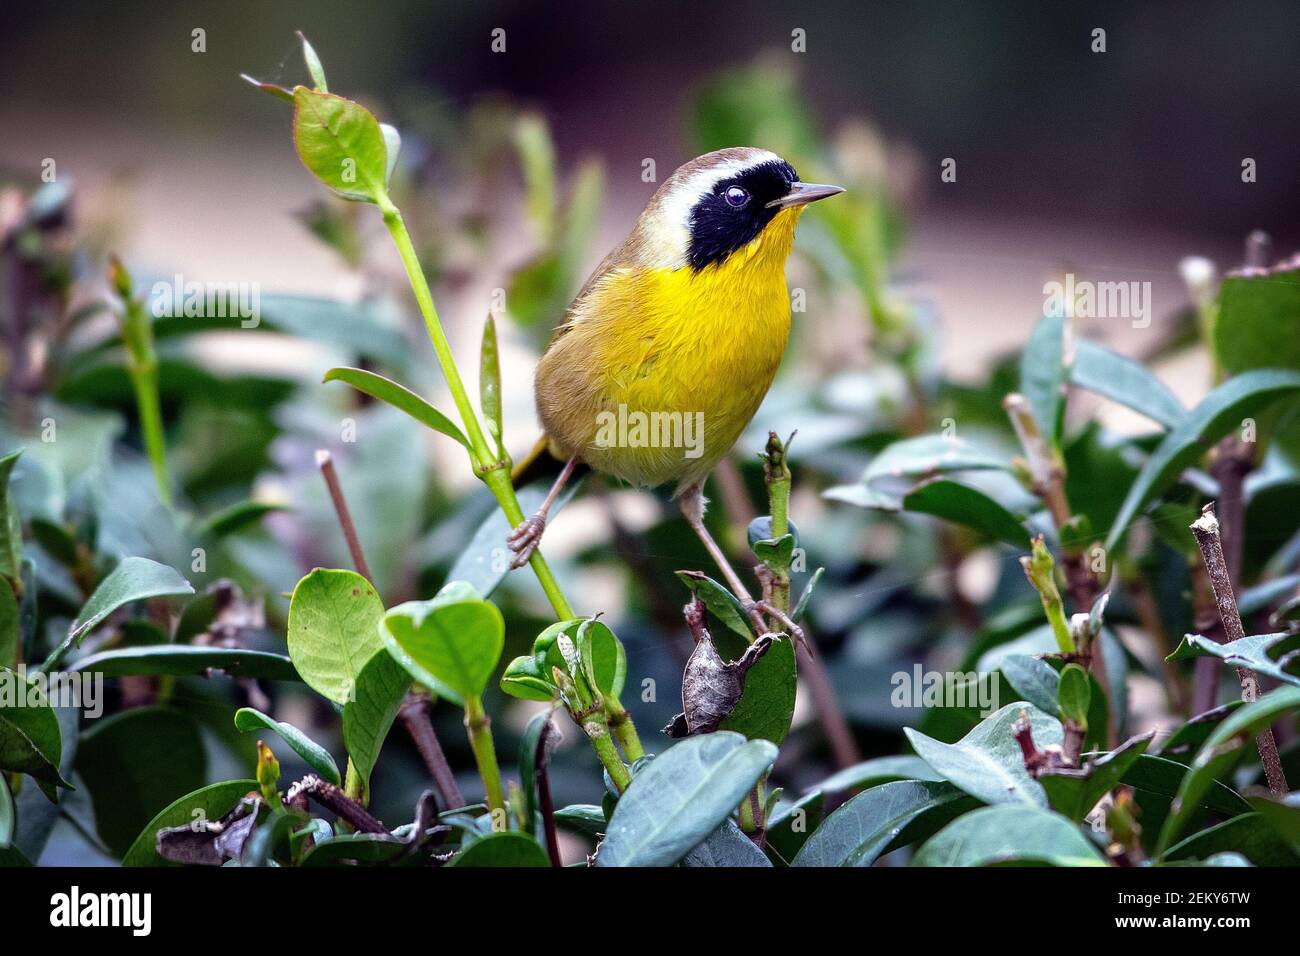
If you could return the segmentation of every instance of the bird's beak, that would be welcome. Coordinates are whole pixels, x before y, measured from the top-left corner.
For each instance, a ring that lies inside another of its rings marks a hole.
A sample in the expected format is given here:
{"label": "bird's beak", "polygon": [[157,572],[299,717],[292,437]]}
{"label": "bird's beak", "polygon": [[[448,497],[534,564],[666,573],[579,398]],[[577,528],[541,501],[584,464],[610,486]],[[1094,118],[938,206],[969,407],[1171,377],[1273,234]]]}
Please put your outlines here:
{"label": "bird's beak", "polygon": [[794,182],[787,194],[766,204],[766,208],[778,208],[782,209],[800,206],[844,192],[844,188],[834,185]]}

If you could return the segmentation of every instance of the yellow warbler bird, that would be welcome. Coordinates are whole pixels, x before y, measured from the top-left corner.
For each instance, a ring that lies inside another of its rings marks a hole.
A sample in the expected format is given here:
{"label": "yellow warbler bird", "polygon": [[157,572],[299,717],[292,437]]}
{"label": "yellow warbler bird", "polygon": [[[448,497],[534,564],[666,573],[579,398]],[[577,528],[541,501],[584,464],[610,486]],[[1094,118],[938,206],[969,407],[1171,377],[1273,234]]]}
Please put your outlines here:
{"label": "yellow warbler bird", "polygon": [[791,165],[768,150],[738,146],[705,154],[678,168],[653,195],[629,236],[603,260],[575,298],[539,362],[535,384],[537,409],[546,434],[515,473],[520,476],[545,453],[567,463],[539,511],[509,535],[516,566],[524,564],[540,539],[548,511],[564,483],[580,463],[640,487],[675,483],[682,510],[739,597],[746,593],[703,524],[702,482],[744,431],[770,387],[788,340],[791,310],[784,272],[797,221],[807,203],[843,192],[840,187],[802,183]]}

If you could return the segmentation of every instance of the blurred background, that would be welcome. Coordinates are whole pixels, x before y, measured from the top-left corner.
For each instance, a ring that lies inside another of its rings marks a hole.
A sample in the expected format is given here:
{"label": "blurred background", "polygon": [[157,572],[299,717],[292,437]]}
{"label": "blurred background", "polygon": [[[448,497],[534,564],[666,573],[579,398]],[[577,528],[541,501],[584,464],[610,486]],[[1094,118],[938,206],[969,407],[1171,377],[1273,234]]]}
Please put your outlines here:
{"label": "blurred background", "polygon": [[[1300,110],[1293,73],[1300,56],[1300,8],[1293,3],[1006,4],[902,3],[565,4],[562,11],[524,3],[237,3],[7,5],[0,15],[0,219],[8,234],[38,236],[15,257],[34,277],[26,288],[53,330],[33,353],[6,339],[5,439],[24,442],[51,407],[78,439],[27,455],[18,487],[32,513],[57,526],[97,514],[97,555],[145,554],[188,567],[185,522],[158,518],[104,280],[108,252],[119,254],[143,290],[157,281],[252,283],[260,292],[265,327],[161,330],[162,386],[172,467],[188,515],[208,517],[249,498],[286,507],[224,536],[197,588],[229,577],[267,617],[248,640],[282,649],[285,594],[308,568],[349,564],[312,457],[319,446],[333,450],[385,604],[428,595],[466,569],[467,544],[492,510],[454,444],[319,378],[330,365],[367,363],[450,408],[396,258],[373,209],[328,198],[293,155],[287,107],[239,81],[240,72],[289,87],[307,80],[294,30],[305,30],[325,64],[332,91],[360,100],[404,134],[395,194],[413,231],[445,322],[470,381],[482,322],[501,290],[507,445],[519,456],[534,442],[531,366],[569,298],[676,165],[705,150],[744,143],[781,151],[807,179],[842,182],[850,193],[803,218],[789,280],[807,294],[781,378],[712,495],[719,532],[739,555],[748,519],[764,508],[756,455],[769,429],[798,432],[793,513],[813,567],[828,568],[810,615],[849,734],[839,740],[806,687],[775,777],[796,791],[856,756],[895,752],[913,711],[889,707],[890,674],[917,661],[975,664],[984,650],[1028,632],[1035,607],[1010,548],[822,499],[822,489],[854,480],[876,449],[951,417],[961,431],[1012,447],[999,406],[1015,356],[1044,310],[1044,283],[1069,272],[1094,281],[1150,282],[1152,324],[1139,328],[1127,318],[1083,320],[1078,331],[1152,364],[1186,404],[1213,384],[1208,361],[1187,342],[1194,315],[1178,262],[1192,253],[1235,268],[1249,230],[1267,230],[1280,256],[1300,241]],[[631,676],[656,680],[657,699],[629,702],[647,739],[671,717],[689,638],[676,614],[686,595],[671,572],[708,566],[664,495],[590,483],[547,530],[548,552],[585,610],[601,610],[628,647]],[[253,741],[228,726],[242,691],[193,680],[170,692],[201,727],[209,779],[246,774]],[[409,743],[396,729],[375,783],[376,813],[404,821],[425,778]],[[508,612],[507,659],[527,647],[548,616],[532,579],[513,574],[494,597]],[[592,802],[593,760],[572,726],[556,772],[557,802]],[[46,554],[49,628],[67,627],[86,583]],[[276,688],[275,716],[337,736],[337,721],[308,694]],[[510,754],[530,709],[498,696],[493,703],[502,755]],[[435,711],[453,766],[471,768],[457,712]],[[1103,485],[1128,465],[1099,453],[1077,478]],[[1134,414],[1104,406],[1101,420],[1121,434],[1150,427]],[[69,824],[45,861],[86,858]],[[1257,181],[1242,182],[1243,159],[1256,160]],[[119,704],[151,689],[118,687]],[[961,724],[927,728],[947,740]],[[1155,673],[1159,658],[1131,648]],[[1151,693],[1151,721],[1167,703]],[[1093,433],[1078,455],[1105,444]]]}

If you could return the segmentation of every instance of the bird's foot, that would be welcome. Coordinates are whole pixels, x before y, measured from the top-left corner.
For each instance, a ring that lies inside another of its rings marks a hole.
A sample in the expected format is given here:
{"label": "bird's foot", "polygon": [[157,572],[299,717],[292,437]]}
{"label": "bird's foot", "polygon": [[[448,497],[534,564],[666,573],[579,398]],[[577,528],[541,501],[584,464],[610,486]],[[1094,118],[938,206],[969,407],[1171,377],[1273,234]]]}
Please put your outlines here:
{"label": "bird's foot", "polygon": [[518,569],[527,564],[532,554],[540,543],[546,524],[545,514],[538,513],[516,526],[507,538],[508,547],[516,554],[511,563],[511,569]]}

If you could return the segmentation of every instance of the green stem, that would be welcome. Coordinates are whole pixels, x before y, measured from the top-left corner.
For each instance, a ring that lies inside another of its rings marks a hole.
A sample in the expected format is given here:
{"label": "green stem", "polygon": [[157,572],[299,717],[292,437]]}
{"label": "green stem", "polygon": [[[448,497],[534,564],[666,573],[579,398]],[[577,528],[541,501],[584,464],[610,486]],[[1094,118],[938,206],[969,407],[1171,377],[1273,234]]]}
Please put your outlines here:
{"label": "green stem", "polygon": [[608,725],[615,739],[621,748],[628,762],[632,763],[644,757],[645,753],[634,724],[629,713],[623,706],[617,696],[607,692],[604,696],[604,708]]}
{"label": "green stem", "polygon": [[631,776],[610,736],[607,721],[602,710],[584,718],[582,726],[602,764],[620,793],[626,790],[631,781]]}
{"label": "green stem", "polygon": [[145,449],[152,466],[160,498],[164,505],[171,507],[172,503],[158,385],[157,362],[151,357],[149,361],[137,365],[133,363],[130,371],[136,399]]}
{"label": "green stem", "polygon": [[498,766],[490,728],[491,723],[478,696],[468,696],[464,703],[466,729],[479,772],[484,784],[487,803],[491,811],[505,810],[505,805]]}
{"label": "green stem", "polygon": [[349,757],[346,764],[344,793],[364,807],[368,803],[365,792],[365,786],[360,774],[357,770],[351,757]]}

